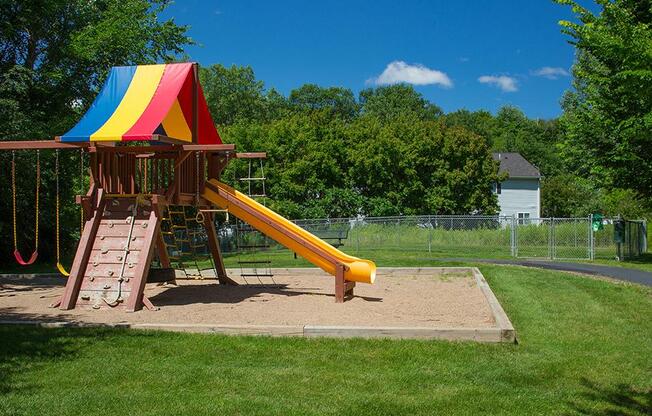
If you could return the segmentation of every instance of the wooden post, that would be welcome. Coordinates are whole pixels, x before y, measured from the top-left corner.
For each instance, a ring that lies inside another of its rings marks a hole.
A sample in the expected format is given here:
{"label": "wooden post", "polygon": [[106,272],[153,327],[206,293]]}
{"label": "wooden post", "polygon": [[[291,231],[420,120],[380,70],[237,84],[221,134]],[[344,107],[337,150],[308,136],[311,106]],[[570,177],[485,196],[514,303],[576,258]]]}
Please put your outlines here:
{"label": "wooden post", "polygon": [[349,298],[353,297],[353,290],[355,286],[355,282],[345,281],[344,274],[346,266],[340,263],[336,264],[335,287],[335,303],[342,303]]}
{"label": "wooden post", "polygon": [[[143,294],[154,250],[154,241],[157,234],[160,234],[160,218],[157,213],[158,209],[157,207],[158,203],[156,196],[152,197],[152,209],[149,217],[147,230],[143,239],[143,246],[140,252],[141,256],[135,269],[131,293],[126,304],[126,312],[134,312],[141,309],[143,305]],[[135,221],[135,216],[132,220]]]}
{"label": "wooden post", "polygon": [[[156,236],[156,247],[158,254],[159,260],[162,268],[171,268],[171,264],[169,256],[166,245],[163,236],[159,229],[159,231]],[[160,220],[163,216],[164,197],[155,196],[157,203],[153,204],[152,210],[156,210],[157,216]]]}
{"label": "wooden post", "polygon": [[98,189],[97,194],[97,205],[95,208],[93,217],[85,224],[83,232],[81,236],[63,295],[61,300],[60,309],[65,310],[73,309],[76,303],[79,292],[88,263],[97,231],[102,217],[105,203],[103,189]]}
{"label": "wooden post", "polygon": [[219,242],[213,220],[213,213],[204,213],[204,226],[206,230],[209,248],[214,262],[217,278],[221,284],[237,285],[239,284],[227,276],[227,275],[219,246]]}
{"label": "wooden post", "polygon": [[192,86],[192,140],[193,143],[198,143],[198,101],[199,97],[198,90],[199,86],[198,73],[198,64],[193,62],[192,67],[192,75],[193,79]]}

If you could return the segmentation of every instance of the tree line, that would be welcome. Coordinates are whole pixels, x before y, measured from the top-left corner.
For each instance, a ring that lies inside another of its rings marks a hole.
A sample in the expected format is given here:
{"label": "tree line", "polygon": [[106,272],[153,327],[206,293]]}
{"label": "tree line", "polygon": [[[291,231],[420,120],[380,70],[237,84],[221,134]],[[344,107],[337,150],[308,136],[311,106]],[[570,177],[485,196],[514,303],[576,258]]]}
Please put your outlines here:
{"label": "tree line", "polygon": [[[560,99],[563,111],[559,118],[549,120],[531,119],[516,107],[504,107],[496,112],[459,110],[447,113],[406,84],[364,89],[357,96],[350,89],[306,84],[284,94],[265,86],[249,66],[202,66],[200,76],[213,118],[225,142],[235,143],[241,151],[267,151],[266,172],[271,207],[292,218],[414,214],[496,214],[498,205],[491,187],[501,179],[490,153],[512,151],[519,152],[543,172],[542,202],[544,216],[584,216],[594,212],[635,217],[649,215],[652,195],[652,52],[652,7],[650,1],[620,0],[599,3],[597,15],[569,0],[557,1],[573,8],[577,22],[561,22],[561,28],[576,49],[572,88]],[[194,41],[187,36],[187,27],[159,18],[167,0],[106,0],[98,3],[81,0],[22,1],[0,1],[0,12],[5,22],[0,28],[0,139],[50,138],[70,129],[87,109],[111,66],[186,60],[183,49]],[[64,247],[70,247],[75,243],[78,218],[72,196],[80,191],[77,154],[62,151],[62,186]],[[19,237],[29,242],[33,231],[33,194],[34,152],[21,152],[18,156],[19,218]],[[42,152],[44,182],[42,204],[47,219],[53,215],[53,154]],[[7,214],[11,209],[9,174],[0,175],[0,209]],[[0,238],[11,241],[10,215],[0,217]],[[244,166],[234,163],[225,174],[226,181],[243,174]],[[53,220],[42,221],[42,235],[53,236]],[[9,172],[11,154],[0,153],[3,172]],[[46,256],[53,251],[53,240],[41,241]],[[10,247],[4,246],[2,258],[10,257]]]}

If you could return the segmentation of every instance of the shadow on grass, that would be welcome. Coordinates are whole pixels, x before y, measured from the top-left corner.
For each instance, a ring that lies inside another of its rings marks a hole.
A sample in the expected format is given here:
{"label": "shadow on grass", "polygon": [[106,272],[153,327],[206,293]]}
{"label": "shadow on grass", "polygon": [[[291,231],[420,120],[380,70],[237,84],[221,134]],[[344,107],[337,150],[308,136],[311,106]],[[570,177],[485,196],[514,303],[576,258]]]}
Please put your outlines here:
{"label": "shadow on grass", "polygon": [[627,262],[630,263],[645,265],[652,265],[652,253],[644,253],[640,256],[626,259]]}
{"label": "shadow on grass", "polygon": [[[38,388],[27,383],[21,376],[34,371],[53,362],[72,361],[87,349],[99,342],[108,341],[118,333],[129,336],[149,337],[147,333],[131,333],[123,329],[108,328],[59,328],[53,329],[22,325],[0,325],[0,397],[13,392],[18,392],[22,395],[28,394]],[[53,318],[35,314],[21,314],[17,316],[24,321],[38,321],[45,322]]]}
{"label": "shadow on grass", "polygon": [[[335,297],[334,293],[321,293],[317,292],[318,288],[309,287],[297,289],[288,289],[286,285],[261,286],[253,285],[228,286],[224,285],[207,284],[200,285],[190,285],[171,287],[163,292],[151,297],[150,300],[157,306],[184,305],[200,303],[205,304],[228,304],[239,303],[247,300],[254,301],[263,294],[269,294],[277,296],[294,297],[303,295]],[[382,302],[383,298],[358,296],[353,296],[369,302]]]}
{"label": "shadow on grass", "polygon": [[648,415],[652,414],[652,389],[649,388],[643,391],[635,389],[631,385],[623,384],[618,384],[612,387],[603,387],[583,377],[580,384],[587,390],[580,395],[581,403],[571,402],[570,404],[574,411],[580,414],[586,415],[603,416],[628,415]]}

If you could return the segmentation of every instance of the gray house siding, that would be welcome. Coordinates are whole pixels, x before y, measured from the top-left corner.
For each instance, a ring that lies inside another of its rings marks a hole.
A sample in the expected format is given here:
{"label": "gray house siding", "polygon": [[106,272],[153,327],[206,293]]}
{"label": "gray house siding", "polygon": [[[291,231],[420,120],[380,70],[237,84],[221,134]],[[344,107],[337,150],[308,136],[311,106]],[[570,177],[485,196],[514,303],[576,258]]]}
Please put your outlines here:
{"label": "gray house siding", "polygon": [[518,213],[528,213],[530,218],[540,218],[540,195],[539,178],[509,178],[501,183],[501,191],[497,196],[500,209],[500,215],[518,217]]}

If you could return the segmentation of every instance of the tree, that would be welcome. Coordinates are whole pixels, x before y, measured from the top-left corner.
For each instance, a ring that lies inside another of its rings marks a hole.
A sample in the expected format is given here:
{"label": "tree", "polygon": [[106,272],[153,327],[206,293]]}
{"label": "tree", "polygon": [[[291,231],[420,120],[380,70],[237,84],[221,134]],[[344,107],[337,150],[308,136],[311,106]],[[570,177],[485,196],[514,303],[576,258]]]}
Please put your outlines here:
{"label": "tree", "polygon": [[[159,21],[157,16],[167,5],[167,0],[109,0],[93,2],[78,0],[56,0],[50,1],[26,0],[20,1],[0,0],[0,13],[3,17],[3,23],[0,27],[0,82],[0,113],[11,117],[0,120],[0,137],[51,137],[66,131],[92,101],[97,90],[112,65],[151,63],[162,60],[172,60],[190,40],[185,34],[187,28],[174,24],[173,20]],[[16,90],[22,91],[16,97],[9,94]],[[28,122],[19,122],[20,117],[26,118]]]}
{"label": "tree", "polygon": [[253,69],[249,66],[242,67],[233,65],[229,69],[219,64],[200,69],[200,79],[212,117],[215,123],[221,125],[227,125],[232,124],[239,120],[256,121],[265,120],[267,116],[267,106],[263,82],[256,79]]}
{"label": "tree", "polygon": [[327,109],[333,114],[347,119],[351,119],[357,114],[358,106],[353,92],[349,89],[338,87],[323,88],[314,84],[305,84],[299,88],[291,91],[288,100],[294,110],[303,111],[322,110]]}
{"label": "tree", "polygon": [[460,126],[488,140],[493,147],[493,135],[496,128],[496,121],[494,116],[489,112],[485,110],[473,111],[462,109],[447,114],[444,116],[445,122],[447,126]]}
{"label": "tree", "polygon": [[529,119],[520,109],[510,106],[503,106],[497,113],[489,140],[494,151],[517,152],[521,154],[530,162],[539,168],[544,175],[554,175],[563,171],[563,164],[559,156],[557,146],[559,139],[558,126],[556,120],[537,120]]}
{"label": "tree", "polygon": [[543,179],[541,189],[542,213],[542,217],[585,217],[594,212],[598,212],[595,202],[598,198],[598,192],[590,181],[575,176],[567,173],[552,177],[547,177]]}
{"label": "tree", "polygon": [[389,120],[403,114],[412,114],[421,120],[434,120],[443,114],[440,108],[427,100],[410,85],[404,84],[392,85],[366,89],[361,91],[359,95],[359,100],[362,114],[375,116],[383,120]]}
{"label": "tree", "polygon": [[561,123],[565,133],[565,140],[561,149],[569,166],[573,166],[579,175],[591,178],[602,186],[632,189],[649,198],[652,193],[652,126],[652,3],[648,0],[629,0],[599,1],[600,13],[595,15],[572,0],[557,0],[560,4],[570,5],[580,22],[561,21],[562,31],[571,37],[571,43],[577,48],[577,59],[573,69],[573,91],[568,91],[563,100],[563,113]]}
{"label": "tree", "polygon": [[[492,186],[497,180],[497,164],[493,161],[487,140],[458,126],[448,128],[438,121],[419,120],[415,114],[399,116],[388,122],[382,122],[378,117],[364,116],[348,129],[348,142],[353,146],[349,154],[349,174],[352,185],[368,200],[372,200],[379,204],[384,214],[469,214],[473,213],[492,214],[496,212],[498,202],[492,192]],[[376,215],[380,212],[366,211],[370,215]]]}

